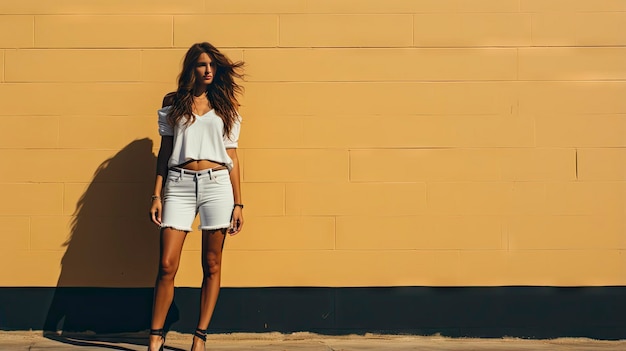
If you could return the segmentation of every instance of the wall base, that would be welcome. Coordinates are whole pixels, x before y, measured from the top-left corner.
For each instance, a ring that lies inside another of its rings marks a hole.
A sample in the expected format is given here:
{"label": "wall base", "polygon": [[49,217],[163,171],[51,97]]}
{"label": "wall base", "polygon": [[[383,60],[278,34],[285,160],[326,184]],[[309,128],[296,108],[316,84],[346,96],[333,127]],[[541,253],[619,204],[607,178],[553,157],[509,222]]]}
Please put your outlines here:
{"label": "wall base", "polygon": [[[583,337],[602,339],[626,339],[626,287],[391,287],[335,288],[295,287],[291,288],[223,288],[210,329],[211,333],[238,332],[287,332],[307,331],[324,334],[375,333],[403,333],[424,335],[439,334],[455,337],[499,337],[506,336],[530,338]],[[72,332],[91,331],[98,333],[121,333],[145,330],[149,327],[152,296],[152,288],[66,288],[0,287],[0,330],[40,330]],[[167,326],[174,331],[191,332],[195,329],[199,292],[197,288],[177,288],[174,303],[168,317]]]}

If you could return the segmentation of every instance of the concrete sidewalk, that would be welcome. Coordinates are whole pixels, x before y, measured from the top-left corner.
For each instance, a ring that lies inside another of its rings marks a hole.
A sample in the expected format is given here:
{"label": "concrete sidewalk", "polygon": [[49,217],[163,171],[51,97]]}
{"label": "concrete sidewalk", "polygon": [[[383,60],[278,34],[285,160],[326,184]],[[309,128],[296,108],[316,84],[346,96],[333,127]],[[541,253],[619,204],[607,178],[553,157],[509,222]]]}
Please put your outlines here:
{"label": "concrete sidewalk", "polygon": [[[439,351],[469,351],[473,350],[496,351],[555,351],[626,350],[626,341],[601,341],[582,338],[567,338],[548,340],[531,340],[507,338],[499,339],[479,339],[451,338],[435,336],[405,336],[375,335],[325,336],[308,333],[298,333],[290,334],[270,333],[254,334],[239,333],[209,335],[207,343],[207,351],[243,351],[247,350],[268,351],[366,351],[382,350],[401,351],[416,350]],[[41,332],[32,331],[6,332],[0,331],[0,350],[15,351],[28,350],[32,351],[41,350],[69,351],[82,350],[121,350],[125,351],[146,350],[146,336],[137,334],[108,336],[82,334],[71,337],[54,337],[58,340],[44,337]],[[189,350],[192,335],[170,332],[167,339],[166,350],[176,351]]]}

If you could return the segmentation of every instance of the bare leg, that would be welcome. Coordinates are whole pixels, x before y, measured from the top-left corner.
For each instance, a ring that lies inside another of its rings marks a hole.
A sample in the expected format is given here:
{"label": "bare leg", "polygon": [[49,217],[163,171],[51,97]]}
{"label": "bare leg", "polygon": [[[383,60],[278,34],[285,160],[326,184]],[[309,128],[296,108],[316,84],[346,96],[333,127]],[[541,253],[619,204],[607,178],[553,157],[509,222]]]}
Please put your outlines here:
{"label": "bare leg", "polygon": [[[202,234],[202,256],[203,278],[201,294],[200,315],[197,328],[203,330],[207,329],[215,307],[220,289],[221,267],[222,252],[225,239],[225,230],[204,230]],[[205,350],[204,342],[195,336],[193,340],[192,350]]]}
{"label": "bare leg", "polygon": [[[160,244],[161,248],[159,270],[156,280],[155,287],[154,301],[152,314],[151,329],[162,329],[164,325],[167,314],[173,300],[174,292],[174,279],[179,265],[183,244],[186,236],[186,232],[177,230],[170,228],[163,228],[161,232]],[[150,346],[149,350],[157,350],[162,342],[161,336],[150,335]]]}

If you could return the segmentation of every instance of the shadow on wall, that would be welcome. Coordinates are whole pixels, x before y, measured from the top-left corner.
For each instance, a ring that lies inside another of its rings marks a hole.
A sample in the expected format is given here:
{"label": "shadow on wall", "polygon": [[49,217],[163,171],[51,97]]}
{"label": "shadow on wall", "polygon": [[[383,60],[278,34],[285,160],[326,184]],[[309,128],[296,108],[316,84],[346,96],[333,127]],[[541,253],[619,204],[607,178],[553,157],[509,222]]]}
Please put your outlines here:
{"label": "shadow on wall", "polygon": [[[69,332],[92,331],[98,333],[113,333],[144,330],[149,328],[154,280],[157,268],[159,240],[158,229],[149,221],[148,210],[153,187],[156,158],[152,152],[153,144],[150,139],[140,139],[132,142],[113,157],[103,162],[97,170],[92,181],[78,202],[73,217],[70,237],[64,244],[67,248],[61,263],[62,268],[55,292],[44,325],[44,333],[58,335]],[[169,317],[177,318],[177,312],[174,305]]]}

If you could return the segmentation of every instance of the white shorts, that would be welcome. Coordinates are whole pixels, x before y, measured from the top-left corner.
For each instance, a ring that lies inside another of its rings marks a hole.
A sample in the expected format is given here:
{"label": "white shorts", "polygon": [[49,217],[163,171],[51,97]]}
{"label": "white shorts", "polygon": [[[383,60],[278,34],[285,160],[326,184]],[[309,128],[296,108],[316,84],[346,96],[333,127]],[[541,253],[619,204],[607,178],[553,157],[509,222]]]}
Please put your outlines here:
{"label": "white shorts", "polygon": [[197,171],[178,169],[170,169],[165,183],[163,201],[162,228],[168,227],[187,232],[192,231],[192,223],[199,212],[201,223],[198,229],[205,230],[212,230],[226,228],[230,226],[234,204],[234,198],[228,169],[214,171],[212,169]]}

